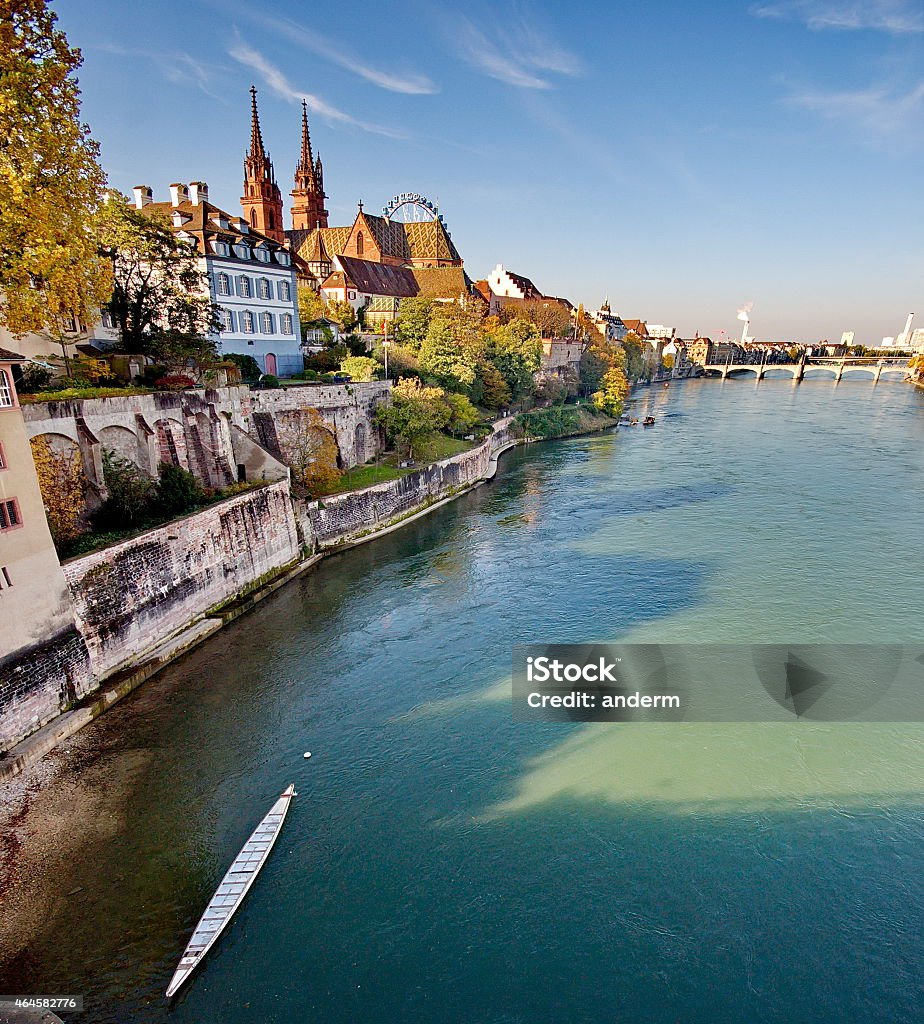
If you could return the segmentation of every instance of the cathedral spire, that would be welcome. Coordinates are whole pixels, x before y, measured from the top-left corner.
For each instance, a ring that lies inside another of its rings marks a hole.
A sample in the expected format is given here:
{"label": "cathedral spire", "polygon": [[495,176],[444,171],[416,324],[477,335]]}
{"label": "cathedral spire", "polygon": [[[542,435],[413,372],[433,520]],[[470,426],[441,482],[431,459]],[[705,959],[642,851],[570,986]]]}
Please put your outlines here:
{"label": "cathedral spire", "polygon": [[304,175],[310,179],[314,179],[315,169],[308,122],[307,103],[303,98],[302,105],[302,130],[300,158],[297,167],[296,179],[300,174]]}
{"label": "cathedral spire", "polygon": [[282,197],[276,181],[272,163],[264,145],[259,120],[255,87],[251,85],[251,145],[244,161],[244,188],[241,204],[245,217],[252,228],[280,242],[284,242]]}
{"label": "cathedral spire", "polygon": [[323,183],[323,174],[320,156],[315,160],[312,149],[308,119],[307,101],[302,100],[301,146],[300,155],[294,177],[294,188],[291,193],[294,202],[291,209],[293,228],[297,230],[312,230],[318,227],[328,227],[328,213],[324,206],[325,197]]}
{"label": "cathedral spire", "polygon": [[257,93],[256,86],[250,86],[252,114],[250,156],[262,158],[266,155],[265,153],[260,124],[257,103]]}

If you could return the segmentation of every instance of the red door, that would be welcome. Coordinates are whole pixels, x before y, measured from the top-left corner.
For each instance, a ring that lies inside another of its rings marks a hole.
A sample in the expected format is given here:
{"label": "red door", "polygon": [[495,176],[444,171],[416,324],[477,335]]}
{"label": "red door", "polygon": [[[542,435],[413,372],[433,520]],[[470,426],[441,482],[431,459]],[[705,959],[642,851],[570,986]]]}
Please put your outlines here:
{"label": "red door", "polygon": [[275,354],[271,353],[267,353],[265,357],[266,373],[273,376],[277,375],[277,363]]}

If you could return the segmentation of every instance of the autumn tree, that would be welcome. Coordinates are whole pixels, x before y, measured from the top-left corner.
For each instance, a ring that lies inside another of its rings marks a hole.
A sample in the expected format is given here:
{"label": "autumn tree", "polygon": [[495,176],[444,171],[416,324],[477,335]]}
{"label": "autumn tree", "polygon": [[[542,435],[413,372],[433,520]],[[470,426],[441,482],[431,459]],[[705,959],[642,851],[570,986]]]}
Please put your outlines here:
{"label": "autumn tree", "polygon": [[571,326],[571,315],[564,303],[555,299],[530,300],[519,308],[521,316],[536,325],[542,337],[564,337]]}
{"label": "autumn tree", "polygon": [[617,418],[622,414],[625,398],[629,395],[630,386],[624,370],[619,366],[612,366],[604,373],[599,390],[592,395],[594,406],[610,416]]}
{"label": "autumn tree", "polygon": [[508,405],[511,400],[511,392],[504,377],[493,363],[485,361],[479,366],[479,373],[482,383],[482,404],[489,409],[497,410]]}
{"label": "autumn tree", "polygon": [[284,458],[291,471],[293,482],[313,497],[329,492],[339,480],[342,474],[337,464],[339,450],[336,440],[319,412],[314,409],[300,410],[297,430],[291,431],[286,435],[284,447]]}
{"label": "autumn tree", "polygon": [[106,307],[118,330],[122,350],[177,362],[191,358],[208,358],[214,355],[215,345],[206,337],[221,330],[217,306],[211,302],[206,276],[199,266],[199,253],[193,242],[178,237],[161,211],[147,212],[131,207],[122,195],[110,193],[99,215],[99,250],[111,263],[113,275],[112,296]]}
{"label": "autumn tree", "polygon": [[297,295],[300,324],[303,336],[308,329],[317,321],[326,316],[327,308],[323,298],[320,294],[308,285],[300,284],[297,289]]}
{"label": "autumn tree", "polygon": [[326,315],[329,319],[337,324],[341,331],[346,332],[352,331],[358,324],[358,318],[356,312],[351,304],[346,301],[333,299],[328,302]]}
{"label": "autumn tree", "polygon": [[80,94],[75,74],[83,61],[79,50],[69,46],[65,34],[56,27],[56,17],[42,0],[0,0],[0,253],[0,322],[15,335],[44,330],[59,341],[73,325],[91,322],[109,293],[109,267],[98,255],[91,226],[106,179],[98,161],[99,149],[80,117]]}
{"label": "autumn tree", "polygon": [[81,519],[85,506],[86,480],[84,475],[80,450],[76,446],[64,451],[53,450],[46,436],[39,435],[31,439],[32,456],[41,492],[50,531],[56,547],[60,548],[76,537],[81,531]]}

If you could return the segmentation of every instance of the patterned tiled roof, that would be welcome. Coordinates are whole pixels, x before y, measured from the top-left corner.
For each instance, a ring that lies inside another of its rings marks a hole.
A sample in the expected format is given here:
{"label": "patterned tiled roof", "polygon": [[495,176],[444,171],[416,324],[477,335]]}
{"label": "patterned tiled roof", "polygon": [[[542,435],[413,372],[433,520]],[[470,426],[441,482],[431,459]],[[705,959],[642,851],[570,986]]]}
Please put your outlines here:
{"label": "patterned tiled roof", "polygon": [[[383,257],[390,257],[407,262],[429,260],[439,260],[445,262],[463,262],[442,222],[438,220],[405,224],[362,212],[361,216]],[[292,230],[285,232],[294,252],[308,262],[317,261],[311,255],[319,237],[322,241],[329,257],[341,254],[345,249],[353,229],[351,225],[343,227]]]}
{"label": "patterned tiled roof", "polygon": [[338,254],[343,250],[353,226],[342,227],[307,229],[296,229],[287,231],[286,236],[290,243],[292,250],[307,262],[316,261],[310,253],[316,252],[320,242],[326,252],[326,259]]}
{"label": "patterned tiled roof", "polygon": [[442,298],[456,300],[461,295],[468,295],[472,293],[474,286],[462,267],[451,267],[442,267],[411,268],[413,275],[417,282],[420,295],[427,298]]}

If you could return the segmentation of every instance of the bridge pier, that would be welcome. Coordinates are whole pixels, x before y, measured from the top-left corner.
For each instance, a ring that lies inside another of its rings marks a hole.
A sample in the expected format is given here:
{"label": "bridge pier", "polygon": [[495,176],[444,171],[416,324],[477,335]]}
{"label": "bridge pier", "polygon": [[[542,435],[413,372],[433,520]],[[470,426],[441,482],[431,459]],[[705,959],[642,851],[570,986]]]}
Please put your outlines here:
{"label": "bridge pier", "polygon": [[882,364],[878,364],[875,371],[874,378],[874,383],[878,383],[880,379],[882,372],[883,368]]}
{"label": "bridge pier", "polygon": [[838,364],[835,377],[835,383],[841,382],[844,370],[845,364],[843,361]]}

